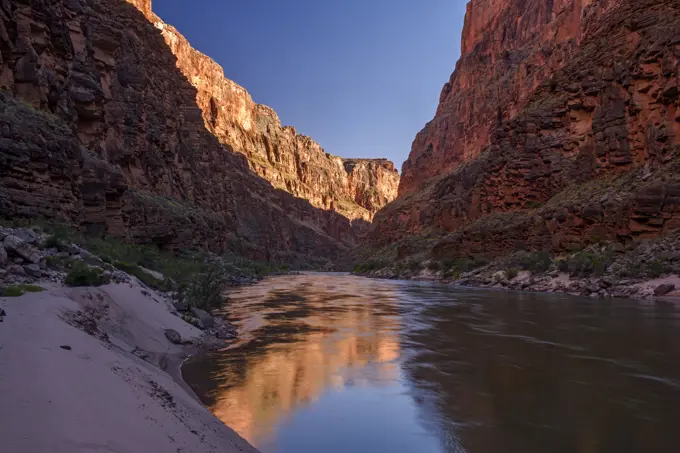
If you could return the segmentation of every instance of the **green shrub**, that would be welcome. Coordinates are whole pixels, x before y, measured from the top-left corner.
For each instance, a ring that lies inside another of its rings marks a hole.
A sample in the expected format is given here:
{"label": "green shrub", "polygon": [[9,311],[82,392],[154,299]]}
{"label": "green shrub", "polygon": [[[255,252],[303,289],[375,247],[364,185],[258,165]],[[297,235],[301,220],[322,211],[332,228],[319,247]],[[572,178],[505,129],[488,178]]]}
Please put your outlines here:
{"label": "green shrub", "polygon": [[518,260],[518,264],[523,270],[527,270],[533,273],[544,273],[548,271],[552,264],[552,260],[550,254],[544,250],[539,252],[532,252],[521,255]]}
{"label": "green shrub", "polygon": [[113,264],[116,268],[136,277],[143,283],[150,287],[158,290],[165,291],[170,289],[168,283],[164,280],[160,280],[144,270],[138,265],[118,261]]}
{"label": "green shrub", "polygon": [[2,290],[1,296],[4,297],[19,297],[23,295],[24,293],[20,288],[16,287],[7,287]]}
{"label": "green shrub", "polygon": [[444,277],[447,278],[454,280],[459,280],[461,275],[460,272],[455,269],[450,269],[444,272]]}
{"label": "green shrub", "polygon": [[44,291],[44,288],[40,287],[41,286],[33,285],[24,284],[19,286],[24,292],[31,293],[36,293]]}
{"label": "green shrub", "polygon": [[52,235],[48,236],[44,243],[44,248],[50,249],[53,248],[59,248],[62,243],[60,239],[55,235]]}
{"label": "green shrub", "polygon": [[406,263],[406,267],[412,271],[419,271],[423,269],[423,267],[422,263],[417,260],[413,259],[415,260],[411,260]]}
{"label": "green shrub", "polygon": [[225,299],[222,294],[225,284],[224,275],[217,267],[209,269],[205,272],[194,275],[193,279],[181,290],[182,296],[189,306],[198,308],[206,311],[210,311],[221,307],[225,304]]}
{"label": "green shrub", "polygon": [[557,261],[557,266],[560,272],[567,273],[569,272],[569,261],[566,259],[561,259]]}
{"label": "green shrub", "polygon": [[512,280],[516,278],[518,276],[519,272],[517,269],[513,268],[509,268],[504,271],[505,275],[505,276],[508,280]]}
{"label": "green shrub", "polygon": [[14,285],[4,288],[0,293],[0,297],[19,297],[27,293],[35,293],[44,291],[44,288],[34,285],[21,284],[19,285]]}
{"label": "green shrub", "polygon": [[66,277],[65,282],[66,285],[71,287],[100,286],[109,283],[109,278],[103,274],[103,271],[99,268],[88,267],[85,263],[79,261],[75,261]]}
{"label": "green shrub", "polygon": [[381,260],[374,259],[361,263],[355,266],[354,271],[356,273],[365,273],[381,269],[387,268],[387,263]]}
{"label": "green shrub", "polygon": [[449,270],[453,270],[459,275],[463,273],[469,272],[475,269],[485,266],[487,262],[484,258],[480,257],[465,258],[455,257],[447,257],[442,261],[441,265],[443,269]]}
{"label": "green shrub", "polygon": [[593,275],[598,276],[603,276],[613,261],[612,257],[606,253],[599,254],[594,252],[582,251],[570,257],[563,262],[558,263],[561,271],[568,272],[574,277],[589,277]]}
{"label": "green shrub", "polygon": [[651,278],[657,278],[672,272],[672,267],[667,263],[663,261],[657,259],[652,261],[648,263],[647,268],[647,276]]}

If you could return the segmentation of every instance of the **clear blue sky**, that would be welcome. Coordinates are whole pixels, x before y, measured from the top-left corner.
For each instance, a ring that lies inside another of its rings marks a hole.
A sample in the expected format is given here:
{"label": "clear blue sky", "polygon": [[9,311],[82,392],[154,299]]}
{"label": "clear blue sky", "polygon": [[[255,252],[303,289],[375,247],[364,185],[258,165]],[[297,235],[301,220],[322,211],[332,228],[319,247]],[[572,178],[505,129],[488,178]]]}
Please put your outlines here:
{"label": "clear blue sky", "polygon": [[330,153],[345,157],[387,157],[399,167],[407,157],[416,134],[433,117],[442,87],[449,77],[460,54],[460,37],[467,0],[153,0],[153,9],[164,21],[177,27],[197,49],[208,55],[224,67],[226,76],[245,87],[257,102],[268,105],[277,111],[284,125],[292,125],[301,133],[312,137]]}

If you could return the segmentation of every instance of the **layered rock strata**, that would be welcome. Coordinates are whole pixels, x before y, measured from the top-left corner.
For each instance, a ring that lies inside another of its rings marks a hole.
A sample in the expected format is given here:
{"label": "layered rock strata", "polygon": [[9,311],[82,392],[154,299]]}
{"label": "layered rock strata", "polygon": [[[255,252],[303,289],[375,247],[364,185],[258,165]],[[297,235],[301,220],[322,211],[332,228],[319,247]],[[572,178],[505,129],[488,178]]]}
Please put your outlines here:
{"label": "layered rock strata", "polygon": [[[500,254],[519,249],[573,250],[602,241],[613,240],[627,244],[673,232],[680,226],[678,195],[680,191],[680,1],[622,0],[543,2],[505,0],[487,1],[475,0],[469,4],[463,42],[463,56],[443,95],[437,115],[416,140],[411,158],[404,167],[399,199],[377,215],[371,243],[380,246],[419,235],[432,238],[434,256],[476,253]],[[416,247],[405,246],[402,255],[417,253]]]}
{"label": "layered rock strata", "polygon": [[[69,221],[93,230],[117,235],[139,242],[153,242],[164,248],[199,247],[242,254],[251,258],[301,262],[310,256],[328,260],[356,243],[358,233],[375,211],[395,195],[398,175],[386,161],[371,161],[348,172],[343,161],[323,153],[318,145],[294,133],[292,128],[282,128],[271,110],[254,104],[244,90],[226,79],[216,64],[189,47],[185,40],[151,13],[151,1],[99,0],[40,1],[20,0],[0,3],[0,208],[4,217],[39,216]],[[263,179],[268,168],[276,169],[280,174]],[[258,156],[265,156],[270,164],[258,166]],[[347,210],[338,206],[346,200]]]}

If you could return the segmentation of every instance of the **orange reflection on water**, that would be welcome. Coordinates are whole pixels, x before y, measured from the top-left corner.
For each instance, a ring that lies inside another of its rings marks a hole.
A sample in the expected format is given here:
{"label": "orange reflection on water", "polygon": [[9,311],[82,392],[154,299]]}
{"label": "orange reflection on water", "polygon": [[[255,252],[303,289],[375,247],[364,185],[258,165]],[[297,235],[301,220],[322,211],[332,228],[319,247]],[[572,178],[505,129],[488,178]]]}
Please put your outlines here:
{"label": "orange reflection on water", "polygon": [[[286,420],[298,407],[315,401],[327,391],[341,391],[348,386],[376,385],[393,383],[398,377],[399,369],[395,362],[401,353],[398,338],[399,320],[394,303],[394,294],[387,293],[375,302],[381,309],[366,305],[366,298],[347,296],[347,287],[341,290],[346,297],[333,300],[333,312],[323,313],[328,301],[318,295],[328,296],[330,290],[315,291],[314,285],[282,289],[267,286],[267,292],[278,295],[264,299],[254,292],[263,289],[261,284],[256,287],[244,289],[231,296],[233,311],[240,317],[237,322],[242,331],[245,326],[253,330],[240,333],[244,338],[256,340],[266,336],[266,341],[253,345],[253,341],[245,341],[230,349],[216,371],[220,384],[210,411],[254,445],[261,445],[271,439],[277,425]],[[266,317],[254,321],[248,317],[255,309]],[[303,300],[287,298],[288,291],[297,295],[304,294]],[[386,311],[394,311],[392,315],[385,316]],[[356,287],[357,294],[361,294],[361,287]],[[267,338],[268,331],[276,332]]]}

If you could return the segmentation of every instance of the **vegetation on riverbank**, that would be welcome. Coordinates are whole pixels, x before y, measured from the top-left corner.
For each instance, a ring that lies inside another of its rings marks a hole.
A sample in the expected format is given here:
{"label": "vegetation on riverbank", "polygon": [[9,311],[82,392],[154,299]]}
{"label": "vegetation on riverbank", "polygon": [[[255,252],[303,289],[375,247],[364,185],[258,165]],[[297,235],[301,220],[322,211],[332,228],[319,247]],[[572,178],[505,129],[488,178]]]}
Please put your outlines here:
{"label": "vegetation on riverbank", "polygon": [[[196,250],[165,251],[152,244],[132,244],[111,236],[85,234],[70,226],[46,221],[14,220],[0,223],[8,227],[21,228],[37,232],[41,238],[35,246],[42,250],[43,260],[46,267],[64,274],[63,283],[68,286],[99,286],[109,283],[120,272],[133,276],[152,289],[170,293],[190,306],[208,310],[217,308],[225,302],[222,292],[225,287],[255,281],[267,275],[286,272],[289,268],[245,259],[237,256],[220,256]],[[9,290],[13,294],[19,291]]]}
{"label": "vegetation on riverbank", "polygon": [[35,293],[44,291],[44,288],[36,285],[19,284],[17,285],[13,285],[3,288],[0,292],[0,297],[19,297],[27,293]]}

